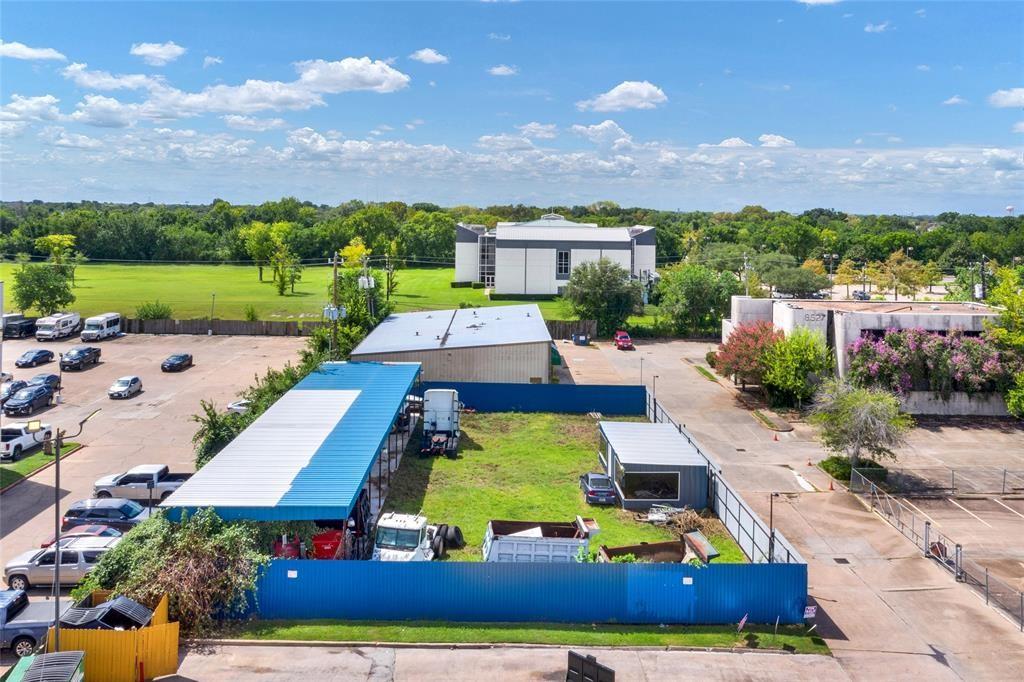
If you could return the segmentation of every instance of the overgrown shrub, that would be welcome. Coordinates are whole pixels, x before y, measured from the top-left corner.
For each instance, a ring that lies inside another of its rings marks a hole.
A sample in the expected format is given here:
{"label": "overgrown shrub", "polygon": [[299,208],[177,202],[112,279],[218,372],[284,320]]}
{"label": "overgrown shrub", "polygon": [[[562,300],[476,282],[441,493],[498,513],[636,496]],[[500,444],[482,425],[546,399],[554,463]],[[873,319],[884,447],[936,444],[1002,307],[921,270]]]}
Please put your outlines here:
{"label": "overgrown shrub", "polygon": [[255,306],[251,304],[247,304],[244,309],[244,317],[246,321],[254,322],[259,320],[259,315],[257,310]]}
{"label": "overgrown shrub", "polygon": [[812,397],[821,378],[832,370],[832,357],[821,334],[799,326],[788,336],[774,343],[765,353],[763,383],[770,401],[776,406],[793,406],[800,407]]}
{"label": "overgrown shrub", "polygon": [[[849,482],[851,478],[853,468],[850,459],[844,456],[834,455],[819,461],[819,466],[827,473],[837,480]],[[880,483],[886,479],[888,472],[885,467],[870,459],[861,459],[857,465],[858,472],[875,483]]]}
{"label": "overgrown shrub", "polygon": [[713,369],[716,367],[718,359],[718,355],[716,351],[708,351],[705,355],[705,360],[708,365]]}
{"label": "overgrown shrub", "polygon": [[143,320],[170,319],[173,315],[173,311],[170,305],[157,300],[152,302],[145,302],[136,307],[135,318]]}
{"label": "overgrown shrub", "polygon": [[717,353],[715,369],[722,375],[727,377],[734,376],[742,383],[761,384],[766,370],[766,359],[768,351],[777,343],[784,338],[783,332],[776,329],[770,321],[754,321],[756,322],[739,324],[733,331],[726,342],[720,345]]}

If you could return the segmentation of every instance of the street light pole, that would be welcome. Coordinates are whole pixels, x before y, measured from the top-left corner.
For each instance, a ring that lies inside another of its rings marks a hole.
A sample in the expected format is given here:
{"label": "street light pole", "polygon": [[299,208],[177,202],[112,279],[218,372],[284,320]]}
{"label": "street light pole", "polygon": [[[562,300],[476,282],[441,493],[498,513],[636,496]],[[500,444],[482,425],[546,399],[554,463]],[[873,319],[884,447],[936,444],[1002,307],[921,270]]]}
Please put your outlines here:
{"label": "street light pole", "polygon": [[[54,601],[54,652],[60,651],[60,570],[62,557],[60,499],[61,495],[60,480],[60,463],[64,439],[67,435],[64,430],[58,428],[50,441],[53,447],[55,460],[54,465],[55,474],[54,495],[54,534],[56,546],[54,561],[54,581],[53,585]],[[33,436],[33,440],[37,442],[46,443],[45,433],[43,441],[39,441],[35,434],[42,430],[41,420],[33,420],[28,423],[28,430]],[[77,437],[82,433],[85,423],[101,410],[97,409],[80,421],[78,430],[70,437]]]}
{"label": "street light pole", "polygon": [[772,492],[770,495],[770,502],[769,525],[770,526],[769,535],[768,563],[773,563],[775,537],[773,515],[774,498],[780,497],[778,492]]}

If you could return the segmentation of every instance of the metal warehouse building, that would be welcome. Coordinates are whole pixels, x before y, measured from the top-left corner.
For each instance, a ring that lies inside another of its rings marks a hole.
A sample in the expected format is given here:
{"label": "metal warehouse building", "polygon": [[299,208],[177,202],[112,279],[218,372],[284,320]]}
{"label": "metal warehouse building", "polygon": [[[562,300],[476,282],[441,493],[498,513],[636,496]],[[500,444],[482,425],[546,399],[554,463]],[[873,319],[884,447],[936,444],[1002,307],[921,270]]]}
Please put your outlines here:
{"label": "metal warehouse building", "polygon": [[351,359],[362,361],[417,362],[422,364],[422,381],[529,383],[549,383],[551,337],[537,304],[530,304],[393,314],[382,321],[351,354]]}
{"label": "metal warehouse building", "polygon": [[351,517],[357,528],[364,528],[381,504],[380,478],[391,471],[392,458],[400,451],[400,438],[391,431],[419,374],[419,365],[333,362],[325,364],[298,383],[160,505],[165,508],[192,513],[201,508],[212,507],[222,519],[236,520],[275,521],[308,520],[342,522]]}
{"label": "metal warehouse building", "polygon": [[632,510],[645,510],[656,504],[678,507],[688,506],[698,511],[708,506],[708,462],[692,443],[671,424],[600,421],[599,426],[601,438],[599,456],[606,473],[612,478],[624,508]]}

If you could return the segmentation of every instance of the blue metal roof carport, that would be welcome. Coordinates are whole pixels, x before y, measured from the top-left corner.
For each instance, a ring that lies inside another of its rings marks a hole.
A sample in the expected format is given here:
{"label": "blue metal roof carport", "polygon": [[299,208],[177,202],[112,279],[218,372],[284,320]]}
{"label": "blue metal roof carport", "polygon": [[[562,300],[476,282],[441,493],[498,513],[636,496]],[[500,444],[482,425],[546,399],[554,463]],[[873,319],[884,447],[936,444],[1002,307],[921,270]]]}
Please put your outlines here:
{"label": "blue metal roof carport", "polygon": [[[654,423],[600,421],[599,427],[602,438],[599,455],[619,494],[623,508],[634,510],[649,509],[654,503],[678,507],[687,506],[697,510],[708,507],[708,462],[695,446],[671,423]],[[654,479],[660,476],[664,480],[676,476],[676,498],[655,496],[656,491],[650,484],[659,485]],[[651,491],[652,497],[626,496],[627,490],[634,485],[641,486],[640,480],[647,478],[647,487],[637,488],[634,492]],[[627,487],[625,479],[631,476],[635,479]]]}
{"label": "blue metal roof carport", "polygon": [[419,365],[358,362],[336,362],[323,364],[277,401],[160,506],[190,512],[212,506],[221,518],[263,521],[292,520],[346,519],[351,513],[397,417],[419,374]]}

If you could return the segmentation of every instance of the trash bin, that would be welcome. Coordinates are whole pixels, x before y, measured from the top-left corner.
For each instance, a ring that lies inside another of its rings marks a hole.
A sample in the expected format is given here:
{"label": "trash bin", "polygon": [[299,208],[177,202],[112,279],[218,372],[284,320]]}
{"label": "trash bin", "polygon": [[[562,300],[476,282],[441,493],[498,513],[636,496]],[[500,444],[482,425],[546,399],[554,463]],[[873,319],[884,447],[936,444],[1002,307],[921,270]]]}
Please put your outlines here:
{"label": "trash bin", "polygon": [[343,554],[343,533],[339,530],[331,530],[316,535],[312,538],[314,559],[332,559],[341,558]]}
{"label": "trash bin", "polygon": [[584,346],[589,344],[589,335],[583,334],[573,333],[572,336],[573,343],[576,345]]}

